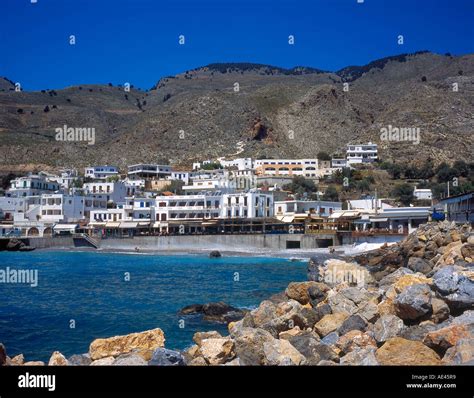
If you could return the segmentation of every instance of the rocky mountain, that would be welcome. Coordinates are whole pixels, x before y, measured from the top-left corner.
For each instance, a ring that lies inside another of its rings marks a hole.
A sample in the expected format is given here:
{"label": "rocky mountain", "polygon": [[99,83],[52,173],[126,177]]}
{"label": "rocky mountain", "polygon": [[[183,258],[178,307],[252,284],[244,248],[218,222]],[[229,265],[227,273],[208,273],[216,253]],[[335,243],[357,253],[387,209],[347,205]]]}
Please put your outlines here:
{"label": "rocky mountain", "polygon": [[[283,68],[266,65],[246,63],[213,64],[160,79],[152,89],[145,91],[131,87],[129,93],[122,87],[107,85],[89,85],[69,87],[61,90],[24,91],[16,92],[12,81],[0,77],[0,171],[22,171],[36,168],[79,167],[92,163],[125,165],[137,162],[167,161],[187,167],[194,159],[241,156],[266,157],[313,157],[320,151],[334,152],[343,150],[347,143],[372,141],[380,144],[381,157],[398,162],[420,162],[431,157],[436,163],[461,159],[471,161],[474,150],[474,54],[456,56],[419,52],[380,59],[364,66],[350,66],[334,73],[307,67]],[[96,144],[64,142],[55,141],[55,129],[64,125],[75,128],[95,128]],[[387,126],[420,128],[420,143],[380,141],[380,130]]]}

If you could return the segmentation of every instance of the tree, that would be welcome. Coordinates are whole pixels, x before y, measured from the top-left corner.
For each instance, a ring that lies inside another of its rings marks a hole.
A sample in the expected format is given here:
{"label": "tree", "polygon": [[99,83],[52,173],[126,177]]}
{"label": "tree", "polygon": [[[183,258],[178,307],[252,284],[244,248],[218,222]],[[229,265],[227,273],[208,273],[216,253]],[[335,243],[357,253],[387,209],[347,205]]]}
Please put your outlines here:
{"label": "tree", "polygon": [[391,194],[395,197],[404,205],[407,206],[414,200],[413,189],[413,187],[409,184],[405,183],[397,185],[393,190]]}
{"label": "tree", "polygon": [[446,182],[452,180],[452,178],[457,176],[456,171],[457,170],[452,169],[449,165],[443,162],[437,169],[436,174],[439,183],[440,182]]}
{"label": "tree", "polygon": [[337,190],[334,185],[329,185],[325,192],[323,196],[323,200],[332,201],[338,201],[339,199],[339,195]]}
{"label": "tree", "polygon": [[204,170],[209,170],[222,169],[222,165],[219,163],[215,162],[211,162],[211,163],[204,164],[200,167]]}
{"label": "tree", "polygon": [[301,176],[295,176],[290,184],[284,185],[282,189],[290,191],[293,193],[301,196],[305,193],[309,193],[310,194],[316,191],[316,187],[313,181],[305,178]]}
{"label": "tree", "polygon": [[469,176],[470,168],[468,164],[464,161],[462,160],[459,160],[455,161],[452,167],[453,172],[458,176],[463,177],[467,177]]}
{"label": "tree", "polygon": [[171,180],[170,184],[166,186],[163,190],[159,191],[162,193],[166,191],[169,191],[174,193],[177,195],[185,194],[182,188],[184,184],[185,183],[181,180]]}
{"label": "tree", "polygon": [[317,159],[321,161],[330,161],[331,159],[330,155],[327,153],[323,151],[322,151],[317,154]]}
{"label": "tree", "polygon": [[46,113],[50,111],[49,105],[48,107],[47,105],[44,109],[45,114]]}

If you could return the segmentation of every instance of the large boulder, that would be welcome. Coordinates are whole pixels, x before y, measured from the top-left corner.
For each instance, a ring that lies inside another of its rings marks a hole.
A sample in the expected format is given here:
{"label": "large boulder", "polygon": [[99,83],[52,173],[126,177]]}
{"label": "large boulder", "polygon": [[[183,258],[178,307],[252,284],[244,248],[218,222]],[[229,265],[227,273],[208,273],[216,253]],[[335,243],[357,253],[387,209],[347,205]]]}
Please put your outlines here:
{"label": "large boulder", "polygon": [[164,348],[157,348],[153,353],[151,360],[148,363],[148,365],[155,366],[185,366],[185,361],[184,356],[178,351],[168,349]]}
{"label": "large boulder", "polygon": [[211,338],[209,339],[205,339],[201,341],[200,351],[203,357],[209,365],[219,365],[227,362],[231,360],[235,357],[235,346],[234,341],[230,338]]}
{"label": "large boulder", "polygon": [[242,319],[247,312],[227,304],[223,302],[212,302],[214,303],[198,304],[193,304],[185,307],[181,309],[179,313],[183,315],[201,314],[203,316],[203,320],[211,322],[222,323],[228,323],[236,321]]}
{"label": "large boulder", "polygon": [[474,342],[474,336],[472,332],[474,331],[474,325],[464,325],[452,324],[448,326],[428,333],[423,340],[423,343],[441,354],[445,354],[446,350],[456,345],[459,340],[464,339],[469,339]]}
{"label": "large boulder", "polygon": [[407,274],[402,276],[395,282],[393,286],[397,294],[402,292],[407,288],[413,285],[420,284],[426,284],[430,285],[433,281],[431,279],[426,277],[422,274]]}
{"label": "large boulder", "polygon": [[23,354],[19,354],[12,358],[11,358],[10,362],[10,366],[20,366],[24,365],[25,361],[24,355]]}
{"label": "large boulder", "polygon": [[328,303],[331,307],[332,313],[343,313],[347,315],[353,315],[358,314],[369,322],[373,322],[379,316],[378,311],[378,302],[380,295],[377,291],[369,291],[364,288],[347,287],[336,293],[332,292],[328,297]]}
{"label": "large boulder", "polygon": [[129,353],[120,355],[117,358],[116,357],[112,364],[114,366],[145,366],[147,365],[147,361],[141,356],[135,353]]}
{"label": "large boulder", "polygon": [[374,337],[376,341],[380,343],[384,342],[389,339],[395,337],[399,335],[405,327],[402,319],[394,315],[383,315],[376,321],[373,327]]}
{"label": "large boulder", "polygon": [[364,267],[356,263],[335,259],[330,259],[325,262],[322,278],[323,282],[332,287],[344,282],[351,286],[365,286],[374,283],[374,279],[368,270]]}
{"label": "large boulder", "polygon": [[240,359],[240,363],[245,366],[258,365],[263,365],[265,360],[264,343],[273,342],[274,338],[270,333],[262,329],[248,328],[242,328],[236,336],[235,339],[235,350],[236,356]]}
{"label": "large boulder", "polygon": [[426,284],[416,284],[408,287],[401,292],[395,299],[394,303],[397,315],[402,319],[407,320],[416,320],[432,312],[431,299],[431,292],[430,287]]}
{"label": "large boulder", "polygon": [[342,336],[349,332],[353,330],[364,331],[367,327],[368,323],[367,322],[364,318],[357,314],[350,316],[346,319],[344,321],[337,331],[340,336]]}
{"label": "large boulder", "polygon": [[375,340],[369,333],[356,330],[352,330],[339,338],[335,345],[342,353],[346,354],[354,350],[358,349],[373,348],[378,348]]}
{"label": "large boulder", "polygon": [[91,362],[90,366],[112,366],[114,363],[115,359],[113,356],[109,356],[109,357],[102,358]]}
{"label": "large boulder", "polygon": [[310,281],[314,281],[318,282],[322,280],[323,266],[319,263],[319,259],[315,257],[311,257],[308,263],[307,272],[307,279]]}
{"label": "large boulder", "polygon": [[275,339],[271,341],[264,342],[263,346],[264,360],[263,365],[276,365],[280,366],[299,365],[304,364],[305,358],[296,348],[292,346],[290,342],[286,340],[281,340]]}
{"label": "large boulder", "polygon": [[68,364],[68,362],[64,355],[59,352],[60,351],[55,351],[51,356],[48,363],[48,366],[67,366]]}
{"label": "large boulder", "polygon": [[474,307],[474,271],[463,270],[453,266],[440,268],[433,276],[433,284],[440,297],[447,303],[451,310],[457,311]]}
{"label": "large boulder", "polygon": [[210,252],[209,255],[210,258],[218,258],[222,257],[221,253],[217,250],[214,250]]}
{"label": "large boulder", "polygon": [[96,339],[91,344],[89,350],[90,357],[93,361],[108,357],[116,357],[123,354],[135,351],[146,360],[150,360],[155,349],[164,346],[165,339],[163,331],[158,328],[138,333],[132,333],[127,335]]}
{"label": "large boulder", "polygon": [[449,365],[462,365],[474,360],[474,340],[471,338],[467,339],[461,339],[456,342],[455,346],[449,348],[446,352],[443,358],[443,363]]}
{"label": "large boulder", "polygon": [[430,262],[418,257],[411,257],[408,261],[407,267],[411,270],[417,273],[427,274],[431,272],[433,266]]}
{"label": "large boulder", "polygon": [[358,348],[351,351],[345,355],[340,359],[340,364],[348,366],[371,366],[380,365],[375,355],[375,347],[369,347],[367,348]]}
{"label": "large boulder", "polygon": [[335,313],[326,315],[318,322],[314,325],[314,330],[322,337],[323,337],[334,331],[335,331],[341,327],[343,323],[349,316],[345,313]]}
{"label": "large boulder", "polygon": [[89,354],[74,354],[68,358],[68,362],[70,366],[88,366],[90,365],[92,361]]}
{"label": "large boulder", "polygon": [[438,298],[434,297],[431,302],[432,308],[432,313],[431,320],[435,323],[440,323],[444,321],[449,318],[450,312],[449,306],[447,305],[445,301]]}
{"label": "large boulder", "polygon": [[338,361],[338,356],[334,349],[327,345],[319,341],[319,336],[315,333],[311,331],[305,331],[295,336],[292,336],[287,339],[291,344],[294,347],[305,357],[305,365],[317,365],[322,360]]}
{"label": "large boulder", "polygon": [[206,332],[196,332],[193,337],[193,341],[199,346],[201,345],[202,340],[206,339],[217,338],[222,338],[222,336],[219,332],[215,331],[208,331]]}
{"label": "large boulder", "polygon": [[312,290],[312,294],[318,297],[322,296],[323,297],[320,301],[324,300],[325,294],[329,289],[329,287],[323,283],[311,281],[306,282],[294,282],[290,283],[285,291],[286,296],[290,299],[293,299],[304,305],[304,304],[308,304],[311,300],[308,290],[311,288]]}
{"label": "large boulder", "polygon": [[388,340],[376,351],[375,355],[378,362],[382,365],[405,365],[418,366],[441,365],[441,360],[437,353],[422,343],[417,341],[407,340],[399,337],[395,337]]}

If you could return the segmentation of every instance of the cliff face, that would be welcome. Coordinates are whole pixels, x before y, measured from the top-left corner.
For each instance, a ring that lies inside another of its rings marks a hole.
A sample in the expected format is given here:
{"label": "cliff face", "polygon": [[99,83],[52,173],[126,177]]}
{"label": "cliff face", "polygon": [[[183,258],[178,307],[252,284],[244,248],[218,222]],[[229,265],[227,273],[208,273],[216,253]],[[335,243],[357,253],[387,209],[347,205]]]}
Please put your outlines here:
{"label": "cliff face", "polygon": [[[48,165],[54,167],[82,166],[93,163],[107,163],[122,166],[139,161],[150,162],[166,160],[187,165],[194,159],[234,155],[259,157],[266,156],[314,156],[322,150],[331,152],[342,149],[348,142],[369,141],[380,143],[383,158],[419,162],[430,157],[436,162],[458,159],[472,160],[474,121],[474,55],[454,57],[425,53],[381,59],[363,67],[347,67],[335,73],[300,67],[291,70],[255,64],[214,64],[162,79],[148,93],[134,88],[127,92],[121,87],[92,85],[40,92],[15,92],[12,82],[0,78],[0,167],[5,171]],[[83,128],[95,128],[96,144],[56,142],[54,129],[65,126]],[[420,143],[416,145],[404,142],[380,142],[380,129],[389,125],[401,128],[420,127]],[[349,91],[343,91],[344,83],[348,83]],[[453,83],[458,83],[458,91],[453,91]]]}

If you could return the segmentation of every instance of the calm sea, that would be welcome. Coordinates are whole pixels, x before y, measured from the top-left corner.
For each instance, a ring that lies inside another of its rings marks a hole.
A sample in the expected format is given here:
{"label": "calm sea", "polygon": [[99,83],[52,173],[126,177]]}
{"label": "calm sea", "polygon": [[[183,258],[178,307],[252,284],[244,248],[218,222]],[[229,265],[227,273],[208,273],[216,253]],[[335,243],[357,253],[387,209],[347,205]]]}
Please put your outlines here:
{"label": "calm sea", "polygon": [[222,301],[238,307],[253,308],[262,300],[284,289],[289,282],[306,280],[306,263],[280,258],[256,257],[225,257],[210,260],[207,256],[193,255],[167,256],[162,255],[56,251],[38,251],[29,253],[9,252],[0,252],[0,268],[27,269],[38,270],[38,287],[32,287],[25,285],[0,283],[0,340],[6,347],[9,356],[24,353],[26,360],[48,360],[53,351],[58,350],[67,356],[87,352],[90,342],[96,338],[131,333],[159,327],[164,330],[167,348],[183,349],[192,344],[192,336],[196,331],[211,330],[226,332],[226,326],[203,322],[197,316],[183,317],[178,315],[179,309],[189,304]]}

